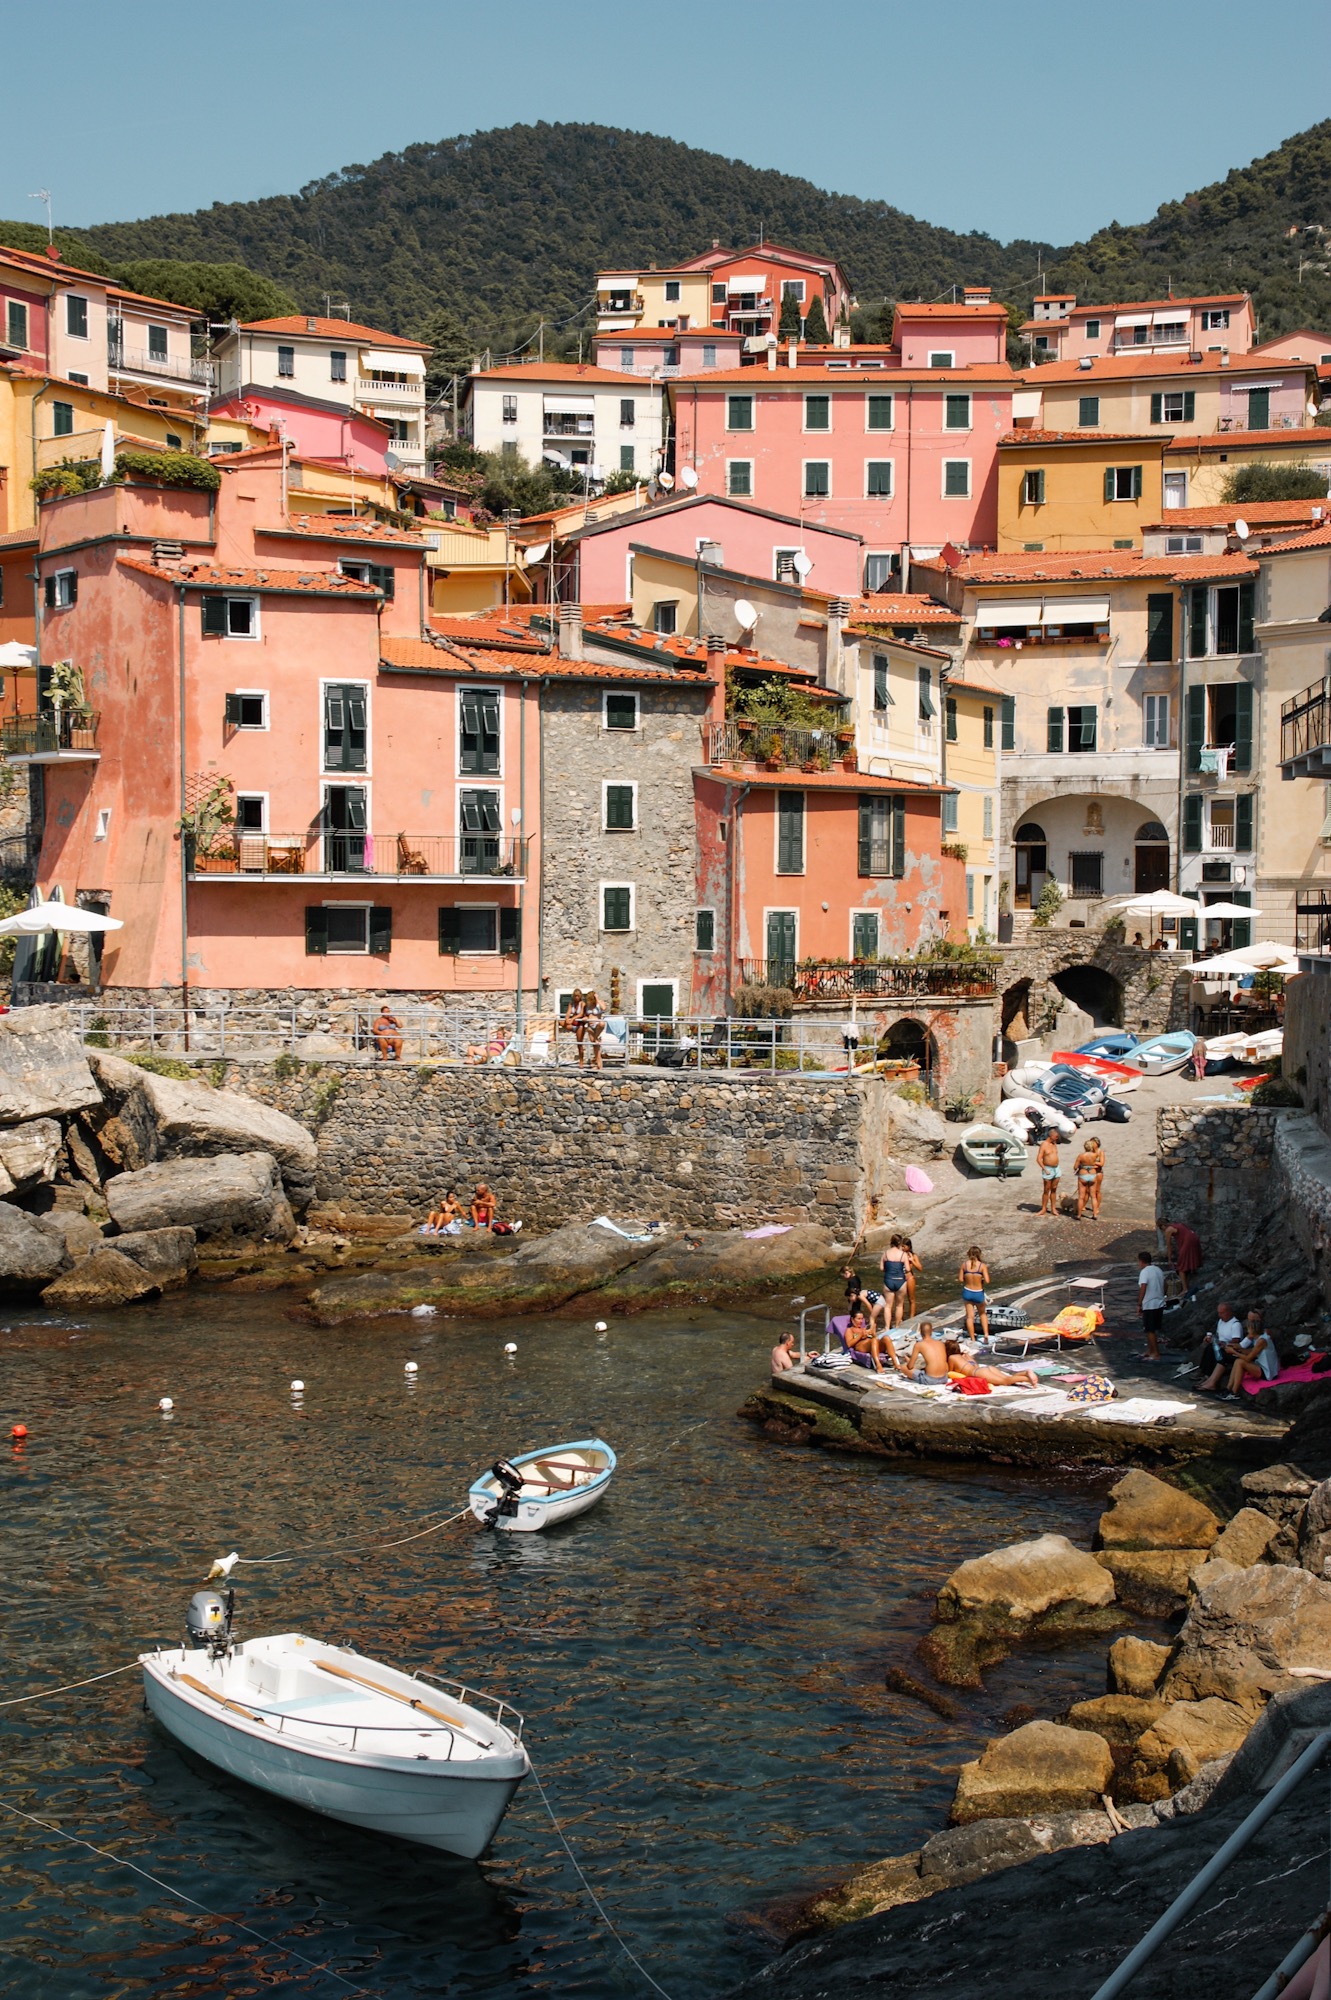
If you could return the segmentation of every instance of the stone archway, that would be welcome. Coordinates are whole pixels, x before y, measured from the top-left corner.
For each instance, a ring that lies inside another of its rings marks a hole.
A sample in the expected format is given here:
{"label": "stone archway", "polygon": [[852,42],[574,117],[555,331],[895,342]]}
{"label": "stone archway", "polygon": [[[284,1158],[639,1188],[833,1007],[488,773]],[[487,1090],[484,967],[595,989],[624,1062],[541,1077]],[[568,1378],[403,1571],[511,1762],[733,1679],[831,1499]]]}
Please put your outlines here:
{"label": "stone archway", "polygon": [[921,1083],[932,1096],[936,1084],[938,1065],[938,1047],[933,1033],[920,1020],[907,1016],[894,1021],[878,1043],[877,1053],[880,1058],[913,1061],[919,1065]]}
{"label": "stone archway", "polygon": [[1118,978],[1102,966],[1091,963],[1082,963],[1069,966],[1052,974],[1050,983],[1069,1001],[1089,1015],[1097,1026],[1121,1026],[1123,1021],[1123,986]]}

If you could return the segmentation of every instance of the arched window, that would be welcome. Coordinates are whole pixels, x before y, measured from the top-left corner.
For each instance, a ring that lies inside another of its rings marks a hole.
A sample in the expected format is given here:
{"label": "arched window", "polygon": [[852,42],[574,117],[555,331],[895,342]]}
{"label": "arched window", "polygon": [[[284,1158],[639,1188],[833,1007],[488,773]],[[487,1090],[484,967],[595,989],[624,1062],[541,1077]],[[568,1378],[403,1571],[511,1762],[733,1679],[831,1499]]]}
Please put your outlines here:
{"label": "arched window", "polygon": [[1028,821],[1019,826],[1014,835],[1014,841],[1025,843],[1046,844],[1046,836],[1044,830],[1038,823]]}
{"label": "arched window", "polygon": [[1168,843],[1168,832],[1163,825],[1157,821],[1150,821],[1142,824],[1138,829],[1135,838],[1138,843]]}

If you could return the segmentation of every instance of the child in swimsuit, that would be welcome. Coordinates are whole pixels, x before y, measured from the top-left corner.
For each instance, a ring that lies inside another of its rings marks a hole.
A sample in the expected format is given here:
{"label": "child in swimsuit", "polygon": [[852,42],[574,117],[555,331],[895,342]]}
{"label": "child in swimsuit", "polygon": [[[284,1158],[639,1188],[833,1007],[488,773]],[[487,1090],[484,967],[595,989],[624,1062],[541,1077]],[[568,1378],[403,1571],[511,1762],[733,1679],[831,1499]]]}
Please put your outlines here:
{"label": "child in swimsuit", "polygon": [[958,1273],[965,1310],[965,1329],[968,1337],[974,1337],[977,1312],[984,1338],[990,1337],[986,1300],[986,1288],[991,1281],[980,1247],[973,1244],[969,1249]]}
{"label": "child in swimsuit", "polygon": [[1040,1214],[1058,1215],[1058,1183],[1061,1173],[1061,1168],[1056,1135],[1050,1131],[1044,1137],[1037,1152],[1037,1162],[1040,1167],[1042,1182]]}

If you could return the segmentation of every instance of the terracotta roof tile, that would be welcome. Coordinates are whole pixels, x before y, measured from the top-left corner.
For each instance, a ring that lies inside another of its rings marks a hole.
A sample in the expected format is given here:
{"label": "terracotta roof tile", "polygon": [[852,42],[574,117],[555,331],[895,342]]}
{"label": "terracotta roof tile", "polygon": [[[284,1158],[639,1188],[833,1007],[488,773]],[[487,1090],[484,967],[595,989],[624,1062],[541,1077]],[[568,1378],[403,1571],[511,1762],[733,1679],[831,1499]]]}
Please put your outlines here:
{"label": "terracotta roof tile", "polygon": [[1302,534],[1291,535],[1287,538],[1272,536],[1263,540],[1263,553],[1277,553],[1291,550],[1296,551],[1331,547],[1331,522]]}
{"label": "terracotta roof tile", "polygon": [[1244,555],[1146,557],[1137,551],[1100,550],[1079,552],[962,555],[949,572],[964,583],[983,584],[1083,581],[1093,582],[1142,579],[1203,577],[1219,573],[1256,574],[1256,563]]}
{"label": "terracotta roof tile", "polygon": [[912,779],[885,777],[862,772],[828,771],[809,772],[789,770],[783,773],[758,772],[750,768],[721,764],[697,767],[697,774],[761,789],[790,789],[853,792],[877,791],[894,793],[903,792],[938,796],[955,788]]}
{"label": "terracotta roof tile", "polygon": [[431,352],[430,344],[394,335],[383,330],[344,320],[317,317],[300,314],[242,323],[239,330],[292,334],[300,336],[340,339],[424,354]]}
{"label": "terracotta roof tile", "polygon": [[1162,428],[1148,433],[1114,433],[1097,429],[1049,430],[1031,429],[1014,429],[999,439],[999,447],[1030,446],[1044,449],[1067,445],[1103,443],[1168,444],[1173,433]]}
{"label": "terracotta roof tile", "polygon": [[1313,509],[1320,506],[1327,517],[1331,519],[1331,502],[1306,499],[1229,504],[1204,507],[1170,509],[1159,521],[1144,528],[1142,532],[1176,532],[1180,530],[1227,526],[1240,517],[1253,526],[1272,526],[1288,523],[1313,523]]}
{"label": "terracotta roof tile", "polygon": [[238,567],[201,562],[157,563],[138,557],[122,554],[116,559],[121,566],[175,585],[185,583],[189,588],[216,591],[249,591],[273,594],[316,594],[340,596],[375,603],[382,595],[373,586],[330,570],[309,571],[279,567]]}
{"label": "terracotta roof tile", "polygon": [[866,594],[852,605],[852,620],[856,622],[874,622],[955,625],[961,622],[959,613],[940,601],[922,593]]}
{"label": "terracotta roof tile", "polygon": [[37,546],[39,539],[38,531],[34,528],[21,528],[0,533],[0,550]]}
{"label": "terracotta roof tile", "polygon": [[[716,369],[681,375],[680,382],[687,382],[689,389],[743,383],[758,391],[778,391],[791,385],[843,386],[862,391],[881,385],[885,392],[898,382],[944,386],[952,384],[964,387],[977,382],[1016,386],[1022,379],[1004,362],[970,365],[941,370],[893,368],[869,371],[803,362],[793,370],[782,360],[775,369],[762,368]],[[828,354],[843,358],[847,350],[828,350]]]}
{"label": "terracotta roof tile", "polygon": [[1024,371],[1019,379],[1027,386],[1075,381],[1091,382],[1140,377],[1203,379],[1220,375],[1231,378],[1251,373],[1302,372],[1311,364],[1240,354],[1222,366],[1220,356],[1206,356],[1201,363],[1191,362],[1187,348],[1177,348],[1165,353],[1129,353],[1092,356],[1089,368],[1077,359],[1045,363]]}
{"label": "terracotta roof tile", "polygon": [[965,316],[972,318],[985,317],[1007,320],[1007,308],[998,303],[971,304],[964,301],[953,303],[938,302],[924,303],[897,303],[894,308],[894,317],[911,319],[950,318]]}
{"label": "terracotta roof tile", "polygon": [[1331,460],[1331,433],[1313,426],[1258,430],[1239,430],[1192,436],[1176,436],[1166,449],[1175,452],[1201,452],[1228,451],[1256,446],[1264,449],[1277,445],[1296,448],[1318,448]]}
{"label": "terracotta roof tile", "polygon": [[533,362],[529,364],[499,366],[471,372],[469,379],[475,381],[581,382],[590,386],[635,383],[641,385],[642,376],[607,369],[590,363],[584,365],[549,362]]}
{"label": "terracotta roof tile", "polygon": [[259,528],[257,532],[264,535],[284,535],[304,540],[313,539],[393,546],[423,552],[426,545],[420,535],[407,532],[385,523],[362,517],[347,517],[316,513],[290,516],[290,526],[285,528]]}

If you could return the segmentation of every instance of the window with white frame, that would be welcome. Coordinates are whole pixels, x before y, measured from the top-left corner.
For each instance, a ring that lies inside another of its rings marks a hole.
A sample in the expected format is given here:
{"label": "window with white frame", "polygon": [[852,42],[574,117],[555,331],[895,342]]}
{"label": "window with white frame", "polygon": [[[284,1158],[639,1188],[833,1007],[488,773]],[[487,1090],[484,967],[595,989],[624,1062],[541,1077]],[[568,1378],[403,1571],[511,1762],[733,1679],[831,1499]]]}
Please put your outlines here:
{"label": "window with white frame", "polygon": [[942,370],[951,369],[955,363],[955,354],[952,350],[934,350],[929,352],[928,366],[932,369],[938,369]]}
{"label": "window with white frame", "polygon": [[681,281],[677,279],[667,279],[664,283],[664,296],[667,303],[678,302],[681,297]]}
{"label": "window with white frame", "polygon": [[66,306],[66,333],[70,338],[88,339],[88,302],[86,297],[74,294],[67,294],[65,302]]}
{"label": "window with white frame", "polygon": [[504,394],[502,398],[502,421],[506,424],[516,424],[518,420],[518,397],[514,394]]}
{"label": "window with white frame", "polygon": [[236,596],[206,592],[202,598],[201,617],[203,636],[256,641],[260,635],[259,599],[254,596]]}
{"label": "window with white frame", "polygon": [[695,913],[695,950],[700,953],[710,953],[715,950],[716,934],[715,910],[711,908],[698,908]]}
{"label": "window with white frame", "polygon": [[639,696],[633,692],[605,690],[602,699],[602,727],[609,731],[636,731],[639,727]]}
{"label": "window with white frame", "polygon": [[794,298],[799,304],[804,302],[806,294],[806,285],[804,279],[784,279],[781,284],[781,299]]}
{"label": "window with white frame", "polygon": [[629,883],[602,883],[599,890],[600,918],[600,930],[609,933],[631,933],[635,928],[636,885]]}
{"label": "window with white frame", "polygon": [[295,370],[295,346],[282,344],[277,347],[278,376],[282,378],[294,378]]}
{"label": "window with white frame", "polygon": [[989,840],[993,839],[994,829],[994,797],[990,794],[984,794],[982,808],[982,838]]}
{"label": "window with white frame", "polygon": [[866,430],[872,432],[891,431],[894,427],[894,399],[891,393],[873,393],[866,396]]}
{"label": "window with white frame", "polygon": [[1085,324],[1085,336],[1087,340],[1098,340],[1101,336],[1102,324],[1099,318],[1089,318]]}
{"label": "window with white frame", "polygon": [[959,821],[959,797],[956,791],[943,793],[941,804],[941,824],[944,835],[957,833]]}
{"label": "window with white frame", "polygon": [[268,726],[267,692],[239,690],[225,694],[225,724],[229,729],[242,730],[266,730]]}
{"label": "window with white frame", "polygon": [[635,351],[633,347],[623,345],[620,349],[620,368],[622,372],[632,372],[635,364]]}
{"label": "window with white frame", "polygon": [[1166,471],[1163,476],[1163,504],[1166,509],[1181,508],[1187,506],[1188,476],[1185,471]]}
{"label": "window with white frame", "polygon": [[94,841],[102,841],[108,838],[112,816],[112,808],[98,808],[93,836]]}
{"label": "window with white frame", "polygon": [[77,602],[78,586],[77,571],[66,567],[45,578],[44,600],[47,609],[69,608]]}
{"label": "window with white frame", "polygon": [[871,961],[877,959],[879,952],[879,911],[862,909],[851,911],[850,955],[853,961]]}
{"label": "window with white frame", "polygon": [[1228,329],[1230,322],[1230,312],[1228,308],[1222,309],[1209,309],[1202,312],[1202,325],[1204,330],[1221,330]]}
{"label": "window with white frame", "polygon": [[1149,748],[1168,749],[1170,739],[1170,697],[1167,693],[1157,694],[1148,694],[1143,697],[1143,745]]}
{"label": "window with white frame", "polygon": [[893,460],[868,460],[865,466],[865,487],[866,497],[891,498],[893,493]]}
{"label": "window with white frame", "polygon": [[636,403],[633,397],[619,399],[619,423],[621,428],[632,428],[635,423]]}
{"label": "window with white frame", "polygon": [[652,627],[655,632],[662,635],[673,635],[677,630],[678,600],[657,600],[652,607]]}
{"label": "window with white frame", "polygon": [[238,835],[261,835],[266,831],[267,819],[267,794],[237,794],[235,809],[235,829]]}
{"label": "window with white frame", "polygon": [[944,460],[942,469],[944,497],[969,497],[971,489],[971,465],[969,460]]}
{"label": "window with white frame", "polygon": [[831,430],[831,397],[824,394],[806,394],[804,398],[804,431],[825,432]]}
{"label": "window with white frame", "polygon": [[347,354],[345,350],[330,350],[329,354],[330,368],[330,381],[345,382],[347,378]]}
{"label": "window with white frame", "polygon": [[753,462],[749,460],[729,460],[727,464],[727,493],[732,497],[751,497],[753,493]]}
{"label": "window with white frame", "polygon": [[831,461],[821,460],[804,461],[803,493],[805,498],[826,498],[830,496],[831,486]]}
{"label": "window with white frame", "polygon": [[726,428],[731,431],[754,431],[754,396],[747,394],[733,394],[726,397]]}
{"label": "window with white frame", "polygon": [[971,428],[972,414],[970,393],[948,393],[944,400],[944,429],[948,431],[967,431]]}

